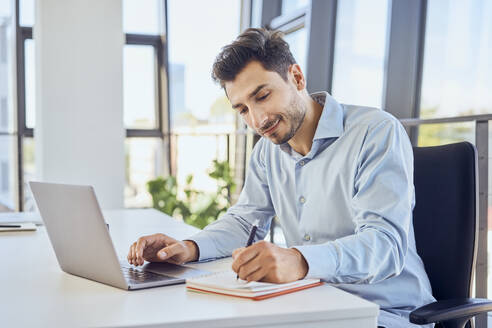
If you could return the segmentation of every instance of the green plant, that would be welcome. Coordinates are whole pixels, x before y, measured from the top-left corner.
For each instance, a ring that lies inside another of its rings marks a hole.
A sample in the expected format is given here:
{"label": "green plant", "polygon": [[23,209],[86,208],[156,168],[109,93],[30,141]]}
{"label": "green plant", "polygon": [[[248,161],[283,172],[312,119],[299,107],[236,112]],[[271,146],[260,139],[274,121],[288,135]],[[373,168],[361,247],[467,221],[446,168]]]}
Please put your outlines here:
{"label": "green plant", "polygon": [[184,193],[184,199],[178,198],[178,185],[175,177],[171,176],[165,178],[159,177],[147,183],[148,189],[152,197],[153,203],[153,207],[171,216],[182,219],[189,224],[201,228],[216,220],[221,214],[225,212],[230,205],[230,197],[236,186],[234,182],[231,169],[227,161],[221,162],[214,159],[213,166],[208,175],[217,181],[217,190],[213,193],[207,193],[195,190],[192,187],[193,175],[188,175],[186,179],[186,183],[183,189]]}

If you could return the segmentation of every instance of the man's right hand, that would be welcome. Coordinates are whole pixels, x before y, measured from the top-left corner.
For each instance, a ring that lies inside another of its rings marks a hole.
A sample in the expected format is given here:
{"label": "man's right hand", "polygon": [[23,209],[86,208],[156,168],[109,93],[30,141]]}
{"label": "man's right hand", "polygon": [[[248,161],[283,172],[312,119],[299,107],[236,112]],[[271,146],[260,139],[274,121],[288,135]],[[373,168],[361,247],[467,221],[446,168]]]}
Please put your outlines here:
{"label": "man's right hand", "polygon": [[129,263],[137,266],[144,264],[144,261],[155,262],[167,262],[175,264],[181,264],[187,262],[198,260],[198,247],[194,242],[186,240],[187,241],[179,241],[160,233],[141,237],[131,245],[127,258]]}

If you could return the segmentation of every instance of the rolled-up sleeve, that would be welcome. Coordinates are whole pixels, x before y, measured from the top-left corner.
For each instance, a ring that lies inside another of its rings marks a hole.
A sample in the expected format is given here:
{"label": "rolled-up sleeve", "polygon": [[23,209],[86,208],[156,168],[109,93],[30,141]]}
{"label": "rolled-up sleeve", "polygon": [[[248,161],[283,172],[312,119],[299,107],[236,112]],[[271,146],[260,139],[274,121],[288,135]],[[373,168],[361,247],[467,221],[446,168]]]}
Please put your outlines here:
{"label": "rolled-up sleeve", "polygon": [[265,166],[263,156],[264,139],[260,139],[254,148],[251,156],[246,176],[245,183],[237,203],[216,221],[206,227],[202,231],[187,239],[195,242],[198,246],[200,255],[198,260],[202,260],[210,258],[230,256],[233,250],[237,248],[242,247],[246,244],[251,227],[254,221],[258,219],[260,223],[256,232],[255,241],[262,240],[267,235],[272,219],[275,215],[268,186],[266,179]]}
{"label": "rolled-up sleeve", "polygon": [[354,234],[322,244],[295,246],[304,256],[309,266],[307,277],[317,277],[335,283],[375,283],[400,274],[403,269],[408,245],[408,235],[412,218],[412,210],[415,203],[413,181],[413,154],[411,145],[404,129],[396,119],[386,119],[368,128],[359,156],[354,181],[353,196],[351,202],[355,229]]}

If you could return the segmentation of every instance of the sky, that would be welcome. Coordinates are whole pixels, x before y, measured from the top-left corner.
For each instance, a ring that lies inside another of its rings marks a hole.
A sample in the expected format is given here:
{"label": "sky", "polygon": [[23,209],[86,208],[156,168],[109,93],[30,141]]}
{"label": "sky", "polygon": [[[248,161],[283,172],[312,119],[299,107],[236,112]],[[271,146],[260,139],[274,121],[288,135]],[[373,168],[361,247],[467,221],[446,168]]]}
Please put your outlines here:
{"label": "sky", "polygon": [[[240,15],[240,0],[218,0],[196,1],[170,0],[168,4],[168,13],[169,57],[170,63],[185,64],[185,107],[200,119],[207,119],[211,105],[219,97],[223,96],[224,92],[211,79],[211,71],[214,60],[222,47],[234,40],[239,33]],[[213,13],[213,15],[203,13]]]}

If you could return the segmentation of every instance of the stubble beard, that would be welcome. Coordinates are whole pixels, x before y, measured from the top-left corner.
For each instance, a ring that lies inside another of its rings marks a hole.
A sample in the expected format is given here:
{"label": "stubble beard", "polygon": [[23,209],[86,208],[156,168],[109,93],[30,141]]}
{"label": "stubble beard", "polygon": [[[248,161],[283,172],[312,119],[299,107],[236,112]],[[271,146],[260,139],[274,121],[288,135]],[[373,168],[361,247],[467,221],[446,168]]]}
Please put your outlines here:
{"label": "stubble beard", "polygon": [[275,121],[278,120],[283,121],[289,124],[290,128],[288,132],[283,136],[279,140],[278,132],[274,132],[269,138],[273,143],[278,144],[282,144],[288,142],[296,133],[302,124],[306,113],[306,109],[304,105],[301,101],[299,96],[294,95],[291,101],[287,107],[284,111],[285,115],[278,115],[275,117]]}

